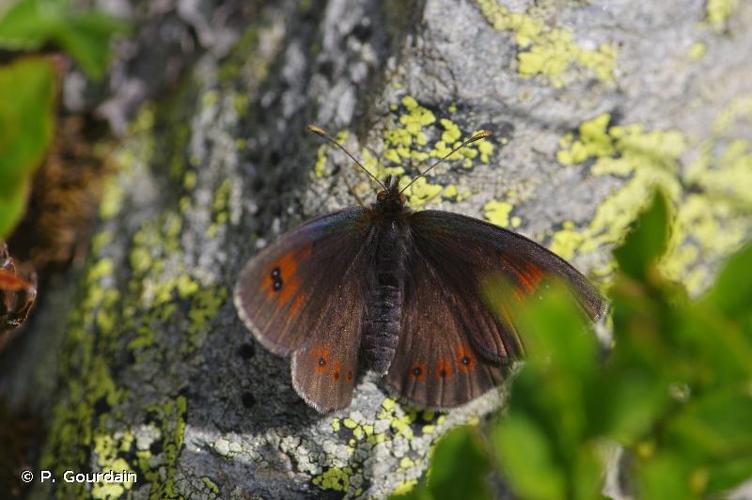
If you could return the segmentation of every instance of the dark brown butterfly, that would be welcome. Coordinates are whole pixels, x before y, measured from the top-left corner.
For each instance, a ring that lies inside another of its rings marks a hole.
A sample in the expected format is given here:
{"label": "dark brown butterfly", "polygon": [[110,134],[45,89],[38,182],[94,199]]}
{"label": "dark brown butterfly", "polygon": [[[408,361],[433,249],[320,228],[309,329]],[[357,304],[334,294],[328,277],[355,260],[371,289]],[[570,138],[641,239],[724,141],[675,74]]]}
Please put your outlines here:
{"label": "dark brown butterfly", "polygon": [[[359,372],[370,369],[385,377],[387,384],[399,394],[422,408],[444,409],[466,403],[495,387],[502,378],[504,366],[522,354],[522,346],[513,322],[497,316],[484,300],[482,284],[488,275],[504,275],[519,296],[532,295],[545,277],[559,278],[568,284],[589,316],[594,319],[603,314],[604,302],[585,277],[561,258],[529,239],[481,220],[443,211],[408,209],[396,178],[387,177],[375,202],[371,207],[354,207],[318,217],[289,232],[250,260],[242,271],[235,292],[235,304],[241,319],[263,346],[278,355],[292,355],[292,381],[297,392],[311,406],[322,413],[349,406]],[[336,145],[360,165],[355,158],[322,130],[312,125],[309,129]],[[473,136],[452,152],[491,134],[485,130]]]}

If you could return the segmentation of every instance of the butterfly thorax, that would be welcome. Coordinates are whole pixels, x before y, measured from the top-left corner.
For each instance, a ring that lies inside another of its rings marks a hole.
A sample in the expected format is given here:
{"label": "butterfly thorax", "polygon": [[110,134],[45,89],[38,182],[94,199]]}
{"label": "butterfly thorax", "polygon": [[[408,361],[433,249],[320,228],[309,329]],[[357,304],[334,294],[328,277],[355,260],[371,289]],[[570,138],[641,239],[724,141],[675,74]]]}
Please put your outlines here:
{"label": "butterfly thorax", "polygon": [[386,188],[378,193],[376,203],[370,208],[380,215],[387,216],[391,215],[395,216],[399,215],[406,210],[405,204],[406,200],[399,188],[399,179],[395,176],[387,176],[384,184]]}

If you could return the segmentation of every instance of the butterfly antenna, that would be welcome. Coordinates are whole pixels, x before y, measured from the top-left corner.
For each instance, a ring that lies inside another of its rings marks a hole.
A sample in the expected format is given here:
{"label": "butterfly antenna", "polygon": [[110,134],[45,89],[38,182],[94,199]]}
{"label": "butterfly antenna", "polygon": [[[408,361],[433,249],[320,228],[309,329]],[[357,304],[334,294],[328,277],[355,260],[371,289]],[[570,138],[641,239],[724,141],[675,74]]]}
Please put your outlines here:
{"label": "butterfly antenna", "polygon": [[452,150],[447,154],[428,167],[425,171],[421,172],[404,187],[400,192],[402,193],[420,178],[425,176],[428,172],[438,165],[443,162],[453,154],[459,150],[472,143],[492,136],[492,132],[488,130],[481,130],[472,135],[469,139],[465,140],[462,144]]}
{"label": "butterfly antenna", "polygon": [[386,190],[387,188],[380,180],[363,166],[360,161],[353,156],[347,149],[334,139],[323,129],[310,123],[307,127],[309,131],[321,137],[341,150],[353,160],[357,166],[358,166],[383,189]]}
{"label": "butterfly antenna", "polygon": [[342,176],[342,178],[347,186],[350,193],[351,193],[358,203],[362,208],[366,208],[366,206],[362,200],[348,180],[346,176]]}

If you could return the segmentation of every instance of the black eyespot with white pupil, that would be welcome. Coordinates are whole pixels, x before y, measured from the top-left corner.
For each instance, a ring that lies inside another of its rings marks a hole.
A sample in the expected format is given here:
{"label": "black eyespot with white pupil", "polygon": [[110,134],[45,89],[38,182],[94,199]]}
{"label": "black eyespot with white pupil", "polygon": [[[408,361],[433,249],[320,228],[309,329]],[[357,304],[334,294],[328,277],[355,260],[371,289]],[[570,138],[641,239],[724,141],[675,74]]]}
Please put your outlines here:
{"label": "black eyespot with white pupil", "polygon": [[280,267],[275,267],[271,272],[272,283],[272,287],[274,291],[278,291],[282,289],[283,283],[281,275]]}
{"label": "black eyespot with white pupil", "polygon": [[421,375],[422,371],[420,367],[414,367],[412,370],[414,376],[417,377]]}
{"label": "black eyespot with white pupil", "polygon": [[462,364],[466,366],[470,364],[471,360],[469,356],[463,356],[461,360]]}

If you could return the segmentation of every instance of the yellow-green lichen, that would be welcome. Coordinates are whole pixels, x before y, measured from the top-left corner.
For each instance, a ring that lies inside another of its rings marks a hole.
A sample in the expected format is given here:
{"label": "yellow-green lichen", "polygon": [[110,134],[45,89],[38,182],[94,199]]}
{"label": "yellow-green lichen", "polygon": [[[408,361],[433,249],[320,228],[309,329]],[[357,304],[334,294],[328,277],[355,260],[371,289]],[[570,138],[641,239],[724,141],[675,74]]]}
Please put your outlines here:
{"label": "yellow-green lichen", "polygon": [[112,219],[114,217],[120,212],[122,205],[124,193],[116,178],[112,178],[106,183],[99,209],[99,215],[104,220]]}
{"label": "yellow-green lichen", "polygon": [[405,190],[405,194],[408,198],[410,205],[414,207],[424,205],[431,201],[440,195],[444,189],[442,185],[429,183],[424,177],[419,178]]}
{"label": "yellow-green lichen", "polygon": [[314,165],[314,175],[316,178],[320,178],[324,177],[326,173],[327,153],[328,144],[323,144],[318,147],[317,154],[317,159]]}
{"label": "yellow-green lichen", "polygon": [[398,496],[405,495],[409,493],[414,490],[417,485],[417,479],[411,479],[403,481],[397,485],[394,489],[391,494],[394,496]]}
{"label": "yellow-green lichen", "polygon": [[215,107],[217,103],[219,98],[219,93],[215,90],[208,90],[202,95],[201,102],[202,107],[207,108],[211,108]]}
{"label": "yellow-green lichen", "polygon": [[[137,316],[143,318],[140,323],[129,325],[136,334],[129,344],[133,350],[152,346],[154,342],[153,323],[180,321],[186,333],[183,339],[182,349],[188,353],[203,343],[210,323],[227,297],[227,287],[215,285],[204,286],[191,276],[181,261],[165,264],[170,258],[180,253],[179,237],[182,230],[181,218],[174,213],[166,212],[160,217],[146,221],[134,236],[129,259],[133,276],[128,289],[137,299],[138,306],[142,312]],[[220,211],[226,210],[228,185],[222,184],[218,189],[215,198],[213,208]],[[173,318],[179,311],[176,305],[176,300],[188,302],[187,325],[184,318]],[[137,315],[129,314],[131,318]]]}
{"label": "yellow-green lichen", "polygon": [[[618,242],[654,188],[659,187],[670,196],[677,206],[676,218],[670,251],[664,263],[664,269],[673,279],[681,279],[691,291],[698,291],[707,279],[707,266],[697,265],[704,261],[720,258],[741,243],[752,228],[748,210],[752,205],[752,192],[742,186],[752,186],[752,154],[747,140],[729,140],[708,139],[690,148],[688,139],[679,130],[647,130],[642,124],[610,125],[609,115],[600,115],[580,125],[579,134],[567,134],[562,139],[557,157],[562,164],[571,165],[592,161],[591,173],[596,176],[608,175],[623,179],[621,186],[599,205],[590,224],[580,228],[570,221],[552,236],[551,249],[565,258],[570,258],[576,253],[590,253],[600,247]],[[722,130],[745,113],[744,100],[740,99],[740,115],[727,110],[718,115],[714,130]],[[681,160],[690,150],[700,153],[697,160],[683,168]],[[609,264],[598,272],[608,273]]]}
{"label": "yellow-green lichen", "polygon": [[338,467],[331,467],[319,475],[313,478],[313,483],[322,489],[346,492],[350,487],[350,476],[352,472],[349,467],[340,468]]}
{"label": "yellow-green lichen", "polygon": [[393,411],[396,407],[396,402],[394,399],[390,398],[385,398],[382,403],[382,409],[387,412],[389,412]]}
{"label": "yellow-green lichen", "polygon": [[217,314],[220,307],[225,301],[227,297],[227,288],[223,286],[213,286],[202,288],[193,293],[190,302],[190,308],[188,312],[188,318],[189,322],[186,330],[188,334],[184,346],[184,351],[189,352],[197,348],[203,344],[206,339],[209,329],[210,324]]}
{"label": "yellow-green lichen", "polygon": [[752,119],[752,96],[740,96],[736,98],[727,106],[719,112],[713,122],[712,126],[713,134],[720,136],[725,136],[732,132],[737,123],[742,124],[748,124]]}
{"label": "yellow-green lichen", "polygon": [[259,22],[250,25],[235,44],[230,54],[223,59],[218,73],[220,82],[235,85],[241,80],[248,87],[234,99],[233,106],[236,113],[241,117],[247,114],[249,107],[241,98],[245,96],[250,103],[250,95],[264,83],[269,74],[271,65],[276,59],[280,47],[283,40],[284,30],[279,29],[277,24],[262,14],[259,18]]}
{"label": "yellow-green lichen", "polygon": [[[114,264],[109,258],[102,258],[91,263],[85,273],[79,307],[72,312],[66,326],[67,336],[63,349],[66,354],[62,356],[60,370],[65,376],[66,391],[58,400],[53,408],[50,429],[40,462],[43,468],[54,470],[60,478],[67,469],[82,470],[88,463],[88,450],[95,445],[94,436],[107,432],[104,427],[108,419],[95,417],[106,408],[115,407],[125,396],[124,390],[117,386],[109,369],[108,356],[118,339],[116,329],[119,317],[120,293],[111,287]],[[78,496],[84,494],[84,485],[66,482],[58,485],[59,496]]]}
{"label": "yellow-green lichen", "polygon": [[571,165],[581,163],[591,157],[606,157],[612,155],[614,152],[613,138],[609,135],[608,126],[611,119],[611,114],[605,113],[581,124],[578,130],[578,138],[574,139],[574,134],[570,133],[565,134],[560,140],[560,148],[557,154],[557,160],[564,165]]}
{"label": "yellow-green lichen", "polygon": [[707,21],[712,28],[717,31],[725,30],[727,21],[737,7],[738,5],[738,0],[707,0],[706,5],[706,17]]}
{"label": "yellow-green lichen", "polygon": [[230,96],[233,108],[235,112],[238,116],[244,116],[249,106],[250,100],[249,96],[245,93],[241,93],[233,92]]}
{"label": "yellow-green lichen", "polygon": [[139,468],[142,472],[144,482],[152,484],[151,498],[179,498],[175,483],[175,466],[183,444],[186,422],[187,402],[184,396],[177,396],[176,398],[167,400],[161,404],[150,405],[145,409],[155,416],[155,420],[161,431],[162,452],[159,461],[155,462],[149,452],[142,452],[137,454]]}
{"label": "yellow-green lichen", "polygon": [[[314,165],[313,171],[315,178],[321,178],[330,175],[326,168],[327,164],[327,158],[328,144],[323,144],[318,148],[317,155],[317,159]],[[344,144],[349,136],[349,132],[346,130],[340,130],[333,139],[340,144]]]}
{"label": "yellow-green lichen", "polygon": [[197,181],[197,177],[196,172],[192,171],[186,171],[183,180],[183,187],[187,190],[191,190],[195,188]]}
{"label": "yellow-green lichen", "polygon": [[92,253],[98,254],[107,246],[112,243],[114,236],[112,232],[107,230],[103,230],[92,237]]}
{"label": "yellow-green lichen", "polygon": [[602,43],[595,49],[584,48],[577,44],[571,31],[563,27],[553,26],[544,19],[528,13],[515,12],[495,0],[477,0],[481,13],[496,30],[511,32],[518,47],[517,72],[524,78],[540,75],[546,77],[554,87],[562,87],[573,80],[571,70],[577,67],[587,70],[602,82],[609,82],[613,80],[616,66],[617,50],[612,44]]}
{"label": "yellow-green lichen", "polygon": [[509,216],[513,208],[513,205],[505,201],[491,200],[484,205],[484,215],[487,220],[494,224],[505,228],[510,226],[510,220]]}
{"label": "yellow-green lichen", "polygon": [[[133,470],[128,462],[122,458],[118,457],[118,451],[128,451],[133,439],[132,433],[128,432],[124,434],[120,433],[116,436],[105,434],[97,434],[94,438],[94,452],[97,458],[97,463],[100,468],[99,471],[104,472],[124,473],[133,472]],[[118,498],[133,487],[135,483],[128,475],[125,476],[128,480],[121,482],[97,482],[92,485],[91,498]]]}
{"label": "yellow-green lichen", "polygon": [[[379,178],[389,175],[401,175],[401,186],[408,186],[410,177],[403,176],[406,166],[425,171],[430,165],[429,160],[436,161],[445,157],[447,161],[461,160],[464,167],[471,168],[476,157],[483,163],[488,163],[495,149],[493,143],[484,139],[464,147],[450,155],[451,151],[461,146],[463,135],[460,126],[449,118],[437,119],[434,113],[420,104],[411,96],[404,96],[401,101],[402,112],[398,114],[396,125],[386,129],[383,135],[384,145],[384,166],[370,156],[369,161],[363,161],[370,167],[369,171]],[[458,194],[456,188],[446,191],[442,185],[432,183],[425,178],[420,178],[404,192],[411,206],[416,207],[424,205],[442,194],[448,199],[456,198]],[[429,144],[429,137],[436,137],[434,144]],[[392,108],[395,112],[400,112],[400,106]]]}
{"label": "yellow-green lichen", "polygon": [[701,59],[705,56],[707,48],[705,44],[701,42],[696,42],[691,45],[688,51],[688,55],[691,60],[696,61]]}
{"label": "yellow-green lichen", "polygon": [[[401,99],[400,105],[394,104],[389,107],[397,116],[393,124],[383,132],[384,148],[381,161],[366,148],[361,148],[361,164],[374,177],[382,181],[387,176],[400,176],[400,186],[404,188],[408,203],[413,207],[420,207],[441,196],[444,199],[460,200],[467,198],[470,194],[467,190],[459,191],[456,186],[443,186],[437,183],[432,183],[424,177],[419,178],[415,183],[407,187],[411,180],[406,174],[407,167],[416,172],[423,171],[430,166],[429,160],[435,161],[446,157],[447,162],[461,160],[464,167],[471,168],[475,159],[487,165],[495,151],[495,145],[487,140],[479,140],[448,155],[462,144],[463,134],[458,124],[447,118],[437,119],[435,113],[423,106],[413,96],[406,96]],[[317,153],[317,158],[313,168],[314,177],[320,178],[327,175],[327,155],[325,145],[321,145]],[[338,143],[343,143],[347,137],[343,131],[337,137]],[[429,138],[436,138],[434,143],[429,145]]]}
{"label": "yellow-green lichen", "polygon": [[225,179],[217,188],[214,193],[212,206],[213,214],[213,219],[217,224],[222,225],[227,223],[229,219],[229,203],[231,184],[229,179]]}
{"label": "yellow-green lichen", "polygon": [[219,495],[220,491],[220,490],[217,484],[210,479],[209,477],[203,476],[201,479],[204,484],[207,488],[207,489],[216,495]]}

